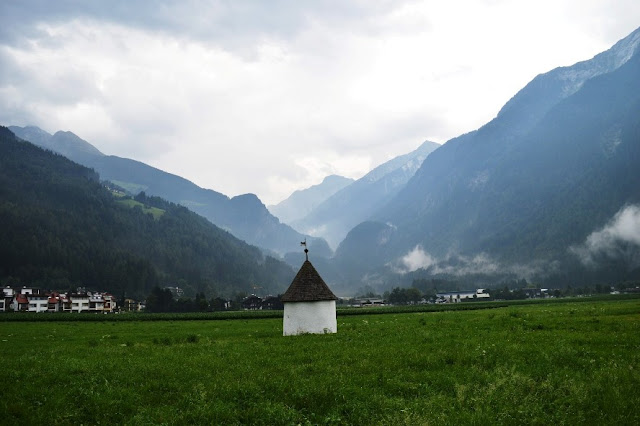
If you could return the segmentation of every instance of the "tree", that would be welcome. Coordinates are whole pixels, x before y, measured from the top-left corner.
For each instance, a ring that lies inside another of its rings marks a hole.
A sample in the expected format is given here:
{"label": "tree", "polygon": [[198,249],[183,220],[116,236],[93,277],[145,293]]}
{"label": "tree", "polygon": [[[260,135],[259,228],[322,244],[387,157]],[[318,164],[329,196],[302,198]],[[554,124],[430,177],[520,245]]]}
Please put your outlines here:
{"label": "tree", "polygon": [[169,289],[162,289],[158,286],[155,286],[152,290],[151,294],[147,295],[146,306],[146,310],[150,312],[169,312],[173,309],[174,305],[173,295]]}
{"label": "tree", "polygon": [[203,292],[196,294],[195,303],[195,307],[198,311],[202,312],[206,312],[209,308],[209,304]]}
{"label": "tree", "polygon": [[406,297],[406,301],[412,303],[416,303],[422,300],[422,294],[417,288],[411,287],[405,290]]}

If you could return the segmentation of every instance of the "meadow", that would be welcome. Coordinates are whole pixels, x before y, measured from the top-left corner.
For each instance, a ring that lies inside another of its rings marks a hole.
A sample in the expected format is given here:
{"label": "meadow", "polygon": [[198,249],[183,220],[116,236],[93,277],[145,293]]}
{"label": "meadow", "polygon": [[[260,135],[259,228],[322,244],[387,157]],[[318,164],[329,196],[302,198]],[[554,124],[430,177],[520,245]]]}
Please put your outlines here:
{"label": "meadow", "polygon": [[395,313],[380,315],[339,315],[337,334],[282,337],[282,321],[278,318],[240,318],[231,320],[101,321],[0,321],[0,354],[3,366],[3,383],[0,387],[0,424],[363,424],[446,424],[599,424],[640,424],[640,299],[527,304],[498,307],[494,309]]}

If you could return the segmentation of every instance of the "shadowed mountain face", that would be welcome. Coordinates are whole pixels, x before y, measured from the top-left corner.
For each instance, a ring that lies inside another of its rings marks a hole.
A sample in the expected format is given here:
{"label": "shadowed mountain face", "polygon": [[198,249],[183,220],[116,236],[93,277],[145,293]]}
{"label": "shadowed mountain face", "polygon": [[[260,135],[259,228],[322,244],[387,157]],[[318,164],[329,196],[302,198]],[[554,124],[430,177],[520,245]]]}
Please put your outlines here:
{"label": "shadowed mountain face", "polygon": [[396,195],[418,169],[426,157],[440,145],[427,141],[413,152],[397,157],[377,167],[366,175],[332,195],[303,218],[292,222],[292,226],[302,232],[325,238],[334,248],[340,243],[350,229],[359,223],[369,218],[373,213]]}
{"label": "shadowed mountain face", "polygon": [[61,132],[51,135],[36,127],[23,127],[11,126],[10,129],[18,136],[35,144],[62,154],[70,159],[97,171],[103,180],[108,180],[135,194],[143,191],[148,195],[155,195],[185,206],[208,219],[213,223],[251,244],[282,254],[299,249],[297,244],[306,237],[281,222],[268,211],[262,202],[253,193],[231,198],[212,190],[204,189],[185,179],[131,159],[104,155],[90,144],[70,132]]}
{"label": "shadowed mountain face", "polygon": [[[362,232],[362,226],[353,230],[338,249],[336,255],[339,264],[346,265],[357,261],[352,248],[367,244],[369,266],[358,271],[359,276],[384,265],[404,272],[423,268],[434,273],[445,271],[453,274],[510,270],[517,274],[542,277],[554,274],[567,274],[568,268],[580,268],[575,248],[583,245],[589,236],[606,226],[625,206],[640,202],[640,46],[640,28],[608,51],[570,67],[559,68],[537,77],[508,102],[495,119],[478,130],[451,140],[428,156],[414,176],[391,201],[371,215],[378,225],[375,231],[376,238]],[[589,274],[589,279],[623,277],[635,264],[622,265],[612,257],[592,267],[606,272]],[[454,257],[458,259],[455,269],[443,265]]]}

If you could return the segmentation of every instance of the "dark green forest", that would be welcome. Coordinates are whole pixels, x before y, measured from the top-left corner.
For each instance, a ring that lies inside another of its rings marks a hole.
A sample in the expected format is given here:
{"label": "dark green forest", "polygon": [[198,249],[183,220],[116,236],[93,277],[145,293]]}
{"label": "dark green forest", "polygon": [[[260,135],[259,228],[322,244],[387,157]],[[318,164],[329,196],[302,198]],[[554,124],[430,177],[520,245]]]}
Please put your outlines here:
{"label": "dark green forest", "polygon": [[116,195],[101,182],[98,174],[63,157],[21,140],[5,127],[0,127],[0,272],[1,285],[27,285],[50,289],[66,290],[80,286],[92,289],[111,292],[118,296],[143,298],[156,286],[181,286],[188,297],[202,292],[210,297],[241,292],[277,293],[284,290],[295,272],[283,262],[262,254],[258,248],[249,245],[185,208],[157,197],[150,197],[141,192],[133,199]]}

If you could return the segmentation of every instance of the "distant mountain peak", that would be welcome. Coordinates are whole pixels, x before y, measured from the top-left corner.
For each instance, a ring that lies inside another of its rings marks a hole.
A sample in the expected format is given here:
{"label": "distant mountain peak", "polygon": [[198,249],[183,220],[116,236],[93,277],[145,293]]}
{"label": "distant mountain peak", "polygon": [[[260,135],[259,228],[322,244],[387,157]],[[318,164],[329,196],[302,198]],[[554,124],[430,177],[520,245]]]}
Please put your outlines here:
{"label": "distant mountain peak", "polygon": [[66,155],[71,150],[73,150],[92,155],[102,156],[105,155],[88,142],[82,139],[71,131],[59,131],[55,133],[51,139],[53,148]]}
{"label": "distant mountain peak", "polygon": [[70,131],[59,131],[52,135],[36,126],[30,125],[25,127],[13,126],[8,127],[14,134],[22,139],[29,141],[39,146],[61,154],[69,158],[74,158],[78,156],[103,156],[105,155],[88,142],[82,139]]}
{"label": "distant mountain peak", "polygon": [[305,233],[325,238],[332,246],[337,247],[340,242],[351,228],[364,220],[368,219],[371,213],[391,199],[409,180],[421,166],[426,157],[433,151],[441,146],[437,143],[426,141],[412,152],[396,157],[376,167],[363,177],[329,197],[304,217],[292,224]]}
{"label": "distant mountain peak", "polygon": [[617,42],[610,50],[614,56],[618,59],[618,67],[623,64],[627,62],[638,50],[640,45],[640,27],[626,37]]}
{"label": "distant mountain peak", "polygon": [[596,76],[609,73],[619,68],[627,62],[638,52],[640,44],[640,27],[628,36],[620,40],[609,49],[596,55],[590,59],[578,62],[570,66],[559,67],[537,76],[522,89],[518,92],[502,107],[497,116],[506,119],[512,123],[518,121],[519,125],[513,128],[512,132],[519,133],[526,132],[544,116],[551,106],[572,95],[578,91],[586,81]]}
{"label": "distant mountain peak", "polygon": [[258,197],[258,196],[252,193],[245,193],[247,194],[242,194],[231,198],[231,201],[245,206],[258,206],[262,208],[265,207],[261,200]]}
{"label": "distant mountain peak", "polygon": [[[411,173],[414,173],[420,166],[428,154],[430,153],[440,145],[430,141],[426,141],[413,151],[396,157],[376,167],[360,179],[369,182],[374,182],[386,176],[395,170],[400,169],[407,170],[411,169]],[[412,168],[411,165],[412,164],[417,167]]]}
{"label": "distant mountain peak", "polygon": [[14,134],[24,140],[26,140],[47,149],[52,149],[49,145],[50,139],[53,136],[40,128],[32,125],[29,125],[24,127],[12,126],[8,127]]}
{"label": "distant mountain peak", "polygon": [[32,125],[28,125],[24,127],[24,129],[34,133],[43,135],[52,136],[49,133],[36,126]]}
{"label": "distant mountain peak", "polygon": [[307,215],[314,208],[323,202],[328,198],[340,190],[353,183],[353,179],[337,175],[330,175],[325,177],[321,183],[305,189],[295,191],[286,199],[276,205],[269,206],[269,210],[284,223],[291,223]]}
{"label": "distant mountain peak", "polygon": [[335,175],[329,175],[324,178],[322,182],[322,184],[324,184],[336,182],[353,182],[353,179],[348,178],[338,175],[333,174]]}

